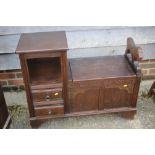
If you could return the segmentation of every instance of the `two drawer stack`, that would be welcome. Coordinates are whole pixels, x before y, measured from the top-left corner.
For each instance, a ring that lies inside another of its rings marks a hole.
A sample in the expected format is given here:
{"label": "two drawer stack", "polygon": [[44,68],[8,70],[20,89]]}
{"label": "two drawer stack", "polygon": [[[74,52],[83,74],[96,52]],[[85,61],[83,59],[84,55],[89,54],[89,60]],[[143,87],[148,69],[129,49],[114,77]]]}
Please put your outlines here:
{"label": "two drawer stack", "polygon": [[40,116],[55,115],[59,115],[64,114],[64,103],[62,91],[62,88],[51,88],[49,89],[39,89],[33,90],[32,88],[32,94],[34,106],[35,114],[35,116]]}

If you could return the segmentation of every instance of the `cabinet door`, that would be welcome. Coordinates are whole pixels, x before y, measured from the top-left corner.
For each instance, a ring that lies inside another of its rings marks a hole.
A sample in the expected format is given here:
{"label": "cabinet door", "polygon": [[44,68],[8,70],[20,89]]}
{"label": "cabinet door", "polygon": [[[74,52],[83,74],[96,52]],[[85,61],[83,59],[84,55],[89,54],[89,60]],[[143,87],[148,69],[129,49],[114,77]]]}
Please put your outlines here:
{"label": "cabinet door", "polygon": [[71,89],[70,94],[70,111],[72,112],[89,111],[98,110],[99,96],[99,88],[77,88],[79,89],[73,88],[75,89]]}
{"label": "cabinet door", "polygon": [[100,89],[100,93],[99,108],[100,110],[114,108],[127,107],[131,107],[132,101],[133,92],[134,84],[134,80],[117,80],[117,79],[115,80],[108,83],[108,85],[105,81],[105,85]]}
{"label": "cabinet door", "polygon": [[111,108],[127,107],[130,107],[131,103],[132,94],[130,94],[125,90],[124,90],[117,88],[104,88],[106,89],[101,89],[100,93],[100,97],[99,108],[101,110]]}

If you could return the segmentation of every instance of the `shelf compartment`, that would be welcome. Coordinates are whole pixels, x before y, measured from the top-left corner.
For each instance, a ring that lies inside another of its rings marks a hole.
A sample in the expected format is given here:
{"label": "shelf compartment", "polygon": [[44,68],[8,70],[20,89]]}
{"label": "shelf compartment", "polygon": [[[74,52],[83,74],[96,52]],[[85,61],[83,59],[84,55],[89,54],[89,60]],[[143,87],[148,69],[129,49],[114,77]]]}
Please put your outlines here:
{"label": "shelf compartment", "polygon": [[62,82],[61,67],[61,62],[60,57],[56,57],[52,58],[38,58],[28,59],[27,62],[29,71],[29,75],[30,83],[32,86],[39,85],[44,85],[54,83],[60,83]]}

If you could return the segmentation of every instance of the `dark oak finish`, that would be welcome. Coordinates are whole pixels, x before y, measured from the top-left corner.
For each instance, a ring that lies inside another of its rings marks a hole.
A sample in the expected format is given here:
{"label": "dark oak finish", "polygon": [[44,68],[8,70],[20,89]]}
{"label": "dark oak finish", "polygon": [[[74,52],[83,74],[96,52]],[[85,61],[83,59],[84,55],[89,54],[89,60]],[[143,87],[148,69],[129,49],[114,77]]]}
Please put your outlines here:
{"label": "dark oak finish", "polygon": [[[20,60],[22,68],[26,91],[28,104],[30,115],[30,119],[36,117],[40,116],[40,117],[44,116],[55,115],[64,115],[64,109],[67,109],[67,80],[68,82],[67,75],[67,48],[67,42],[65,32],[47,32],[43,33],[22,34],[16,51],[20,56]],[[32,125],[35,124],[30,122]],[[38,124],[40,123],[35,123]]]}
{"label": "dark oak finish", "polygon": [[24,79],[26,93],[28,105],[30,116],[31,117],[35,117],[34,112],[34,108],[32,96],[31,91],[30,83],[29,80],[30,82],[29,78],[29,74],[27,64],[27,62],[24,56],[24,54],[20,54],[19,57],[20,57],[20,61],[23,75],[23,81]]}
{"label": "dark oak finish", "polygon": [[69,96],[71,112],[75,112],[95,110],[100,110],[116,108],[125,107],[132,107],[132,97],[133,99],[137,89],[133,90],[136,85],[137,76],[134,71],[128,62],[125,56],[108,56],[106,57],[84,58],[74,59],[70,60],[71,75],[71,81],[69,87]]}
{"label": "dark oak finish", "polygon": [[65,32],[61,31],[63,32],[42,32],[36,33],[22,34],[19,41],[16,51],[18,53],[40,52],[45,51],[43,52],[52,51],[58,51],[62,50],[63,51],[68,49],[66,37]]}
{"label": "dark oak finish", "polygon": [[55,89],[47,89],[43,90],[45,89],[41,90],[32,90],[33,101],[35,102],[46,101],[50,101],[58,99],[62,99],[63,98],[62,93],[62,88],[57,88]]}
{"label": "dark oak finish", "polygon": [[143,58],[143,53],[141,48],[136,46],[132,38],[128,38],[127,41],[127,48],[125,54],[125,56],[128,62],[134,71],[136,75],[137,79],[136,77],[136,82],[134,88],[134,94],[132,100],[132,107],[136,107],[137,100],[138,96],[139,89],[142,75],[141,68],[139,64],[139,60],[140,62]]}
{"label": "dark oak finish", "polygon": [[74,88],[70,88],[69,91],[70,97],[69,95],[70,105],[70,112],[76,112],[87,111],[98,110],[99,94],[99,88],[91,87],[91,86],[80,88],[75,86]]}
{"label": "dark oak finish", "polygon": [[0,129],[4,129],[9,127],[9,125],[11,122],[11,118],[8,111],[4,96],[3,91],[1,85],[0,86]]}
{"label": "dark oak finish", "polygon": [[[134,93],[129,93],[127,90],[122,88],[122,89],[118,87],[110,88],[103,88],[105,87],[101,88],[101,90],[100,94],[101,98],[99,104],[99,108],[100,110],[113,108],[125,107],[129,107],[131,106],[131,102],[133,94]],[[121,86],[121,83],[120,84]]]}
{"label": "dark oak finish", "polygon": [[28,59],[27,62],[29,70],[30,77],[30,81],[31,85],[45,84],[48,83],[60,83],[62,82],[61,71],[61,64],[59,58],[59,57],[57,58],[51,58],[53,59],[48,58],[40,59],[41,58]]}
{"label": "dark oak finish", "polygon": [[69,61],[70,63],[71,68],[72,76],[74,82],[77,81],[91,80],[98,79],[112,78],[121,77],[126,77],[131,76],[135,77],[136,76],[134,72],[128,63],[124,56],[107,56],[103,57],[83,58],[73,59]]}
{"label": "dark oak finish", "polygon": [[55,106],[51,106],[37,107],[35,109],[35,114],[37,118],[37,116],[41,116],[56,115],[64,115],[64,106],[62,105],[59,105]]}
{"label": "dark oak finish", "polygon": [[85,115],[92,115],[108,113],[119,113],[123,116],[132,119],[136,113],[136,106],[140,82],[141,80],[141,70],[138,63],[142,58],[142,50],[140,47],[136,47],[132,38],[127,38],[127,48],[124,56],[112,56],[88,58],[71,59],[67,61],[67,40],[64,32],[47,32],[49,33],[23,34],[18,44],[17,51],[20,55],[21,65],[22,67],[28,102],[30,114],[30,123],[32,127],[36,127],[45,120],[58,117],[67,117]]}
{"label": "dark oak finish", "polygon": [[[92,110],[100,110],[116,108],[125,107],[131,107],[132,105],[132,98],[134,97],[134,93],[136,93],[134,89],[136,82],[136,76],[130,75],[128,73],[128,76],[121,77],[111,77],[107,78],[106,76],[101,78],[98,78],[90,80],[83,80],[81,81],[77,79],[76,80],[72,79],[73,82],[70,82],[69,89],[69,98],[70,102],[71,112],[83,111]],[[86,73],[87,71],[88,66],[86,65],[85,65],[82,70],[83,74],[84,73],[84,67]],[[83,76],[78,78],[83,78],[84,75],[84,77],[87,75],[82,74],[80,75]],[[107,74],[111,75],[113,73],[108,73],[108,67],[107,69]],[[88,64],[90,68],[92,68],[92,64]],[[102,64],[98,64],[97,61],[95,62],[100,66],[102,66]],[[105,63],[104,61],[104,57],[101,59],[103,59],[102,63]],[[95,61],[97,59],[95,57],[94,59]],[[118,70],[119,73],[122,70]],[[130,65],[129,68],[131,68]],[[99,69],[98,72],[100,72]],[[78,62],[77,65],[79,64]]]}

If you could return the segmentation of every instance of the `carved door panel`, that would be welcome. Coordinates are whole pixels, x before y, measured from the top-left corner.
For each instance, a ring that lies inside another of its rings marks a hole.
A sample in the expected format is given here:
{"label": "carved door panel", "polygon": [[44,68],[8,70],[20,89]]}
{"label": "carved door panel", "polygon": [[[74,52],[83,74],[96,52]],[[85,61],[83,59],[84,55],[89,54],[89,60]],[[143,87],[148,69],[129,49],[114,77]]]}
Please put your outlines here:
{"label": "carved door panel", "polygon": [[72,112],[89,111],[98,110],[99,96],[99,88],[78,88],[77,90],[73,90],[72,88],[72,91],[70,95],[70,108],[71,106],[70,111]]}
{"label": "carved door panel", "polygon": [[99,108],[101,110],[111,108],[129,107],[131,104],[131,99],[132,95],[130,94],[125,90],[124,90],[117,88],[104,88],[106,89],[101,89],[100,93],[100,97]]}
{"label": "carved door panel", "polygon": [[99,111],[100,110],[113,108],[130,107],[131,105],[133,93],[134,84],[134,80],[117,80],[116,78],[116,80],[105,82],[103,86],[100,90]]}

